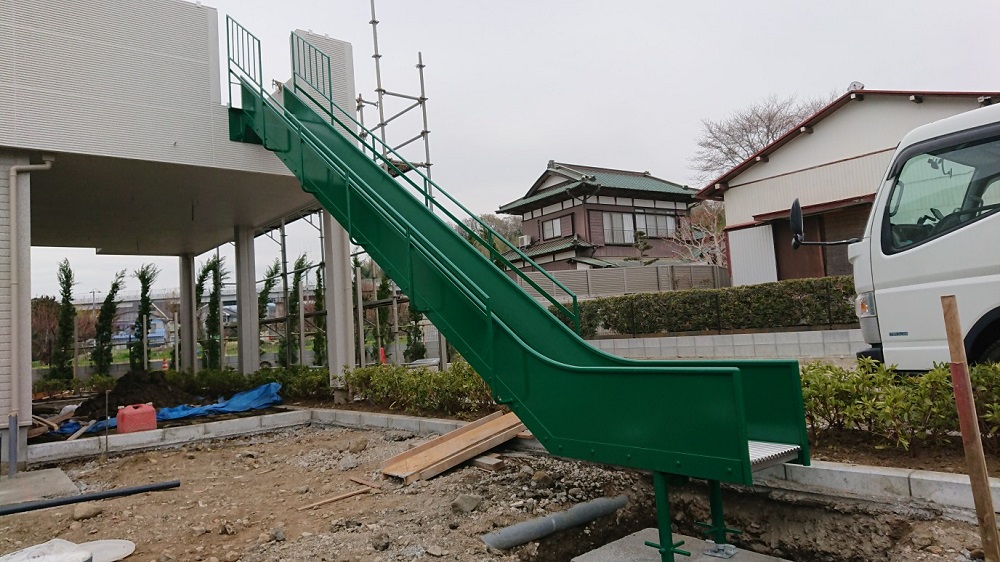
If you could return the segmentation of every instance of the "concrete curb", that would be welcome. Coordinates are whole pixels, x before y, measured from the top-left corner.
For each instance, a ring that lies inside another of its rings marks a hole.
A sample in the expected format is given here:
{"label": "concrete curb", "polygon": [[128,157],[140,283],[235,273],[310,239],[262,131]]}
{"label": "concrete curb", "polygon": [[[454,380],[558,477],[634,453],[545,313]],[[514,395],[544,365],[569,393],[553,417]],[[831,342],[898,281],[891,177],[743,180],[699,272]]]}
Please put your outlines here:
{"label": "concrete curb", "polygon": [[[929,502],[945,507],[972,510],[974,506],[968,475],[814,461],[810,467],[789,464],[772,467],[756,474],[757,487],[794,491],[805,490],[826,495],[841,495],[888,500],[911,499]],[[421,435],[446,433],[467,424],[462,421],[333,409],[297,409],[286,412],[125,434],[110,435],[107,440],[107,453],[118,453],[153,449],[206,440],[231,437],[313,424],[361,428],[399,430]],[[27,464],[36,465],[100,455],[106,451],[104,437],[90,437],[77,440],[29,445],[27,449]],[[546,450],[535,440],[514,439],[511,443],[515,448],[541,452]],[[1000,509],[1000,478],[990,478],[994,506]]]}
{"label": "concrete curb", "polygon": [[[970,482],[968,475],[906,469],[847,464],[814,460],[810,466],[787,464],[770,468],[756,474],[760,487],[789,490],[808,490],[831,495],[848,495],[853,497],[876,498],[891,500],[911,499],[929,502],[946,507],[972,510],[974,506]],[[990,486],[994,504],[1000,514],[1000,478],[990,478]]]}

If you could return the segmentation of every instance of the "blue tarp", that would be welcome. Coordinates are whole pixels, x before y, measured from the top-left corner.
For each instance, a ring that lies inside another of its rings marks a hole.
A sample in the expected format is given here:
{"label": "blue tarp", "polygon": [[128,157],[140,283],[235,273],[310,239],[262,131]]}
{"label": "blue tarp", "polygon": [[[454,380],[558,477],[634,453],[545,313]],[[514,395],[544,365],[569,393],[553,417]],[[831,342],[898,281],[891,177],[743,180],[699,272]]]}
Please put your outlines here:
{"label": "blue tarp", "polygon": [[[214,404],[202,406],[193,406],[183,405],[175,407],[158,409],[156,417],[159,422],[218,414],[242,412],[270,407],[281,403],[282,400],[278,393],[281,387],[281,383],[274,382],[243,392],[239,393],[226,400],[221,400]],[[69,421],[62,424],[58,430],[52,432],[64,435],[75,433],[81,426],[79,422]],[[115,429],[117,422],[115,418],[97,422],[86,431],[89,433],[103,430],[107,427]]]}

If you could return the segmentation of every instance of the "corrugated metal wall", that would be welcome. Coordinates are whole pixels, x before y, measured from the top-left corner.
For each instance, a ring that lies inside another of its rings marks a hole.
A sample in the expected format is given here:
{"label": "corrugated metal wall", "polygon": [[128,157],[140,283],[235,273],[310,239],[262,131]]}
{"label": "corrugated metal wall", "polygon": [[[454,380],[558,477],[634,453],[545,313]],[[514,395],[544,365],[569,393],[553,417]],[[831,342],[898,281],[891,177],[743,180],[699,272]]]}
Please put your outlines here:
{"label": "corrugated metal wall", "polygon": [[772,229],[770,225],[764,225],[758,227],[736,230],[728,232],[729,248],[731,260],[730,267],[733,286],[752,284],[777,281],[777,268],[774,250]]}

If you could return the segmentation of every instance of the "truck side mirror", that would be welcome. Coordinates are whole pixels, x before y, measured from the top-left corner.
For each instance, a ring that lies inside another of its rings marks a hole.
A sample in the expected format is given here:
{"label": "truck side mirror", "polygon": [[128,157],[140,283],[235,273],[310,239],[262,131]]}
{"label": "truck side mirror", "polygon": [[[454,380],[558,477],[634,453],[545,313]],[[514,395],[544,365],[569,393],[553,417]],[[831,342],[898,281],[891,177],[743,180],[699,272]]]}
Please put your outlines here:
{"label": "truck side mirror", "polygon": [[800,247],[804,236],[804,228],[802,212],[800,203],[798,199],[795,199],[792,204],[790,211],[790,227],[792,234],[792,248],[797,249]]}

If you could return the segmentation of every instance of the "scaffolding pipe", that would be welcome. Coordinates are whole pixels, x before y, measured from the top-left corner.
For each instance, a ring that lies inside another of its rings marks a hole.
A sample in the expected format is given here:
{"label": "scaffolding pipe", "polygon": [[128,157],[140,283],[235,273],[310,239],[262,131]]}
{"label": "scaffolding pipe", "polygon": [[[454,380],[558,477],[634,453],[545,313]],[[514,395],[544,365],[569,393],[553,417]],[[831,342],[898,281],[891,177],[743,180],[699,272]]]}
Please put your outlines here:
{"label": "scaffolding pipe", "polygon": [[381,56],[378,49],[377,25],[379,23],[376,17],[375,4],[375,0],[370,0],[371,14],[371,19],[369,23],[372,25],[373,41],[374,51],[373,58],[375,62],[376,72],[376,92],[378,97],[379,123],[380,135],[382,142],[382,155],[386,156],[388,146],[386,142],[384,106],[383,101],[385,91],[382,86],[380,67],[380,60]]}
{"label": "scaffolding pipe", "polygon": [[507,527],[480,537],[489,547],[499,549],[509,549],[569,528],[591,522],[603,516],[610,515],[627,504],[627,497],[622,495],[614,498],[603,497],[587,502],[579,504],[565,511],[526,521]]}

